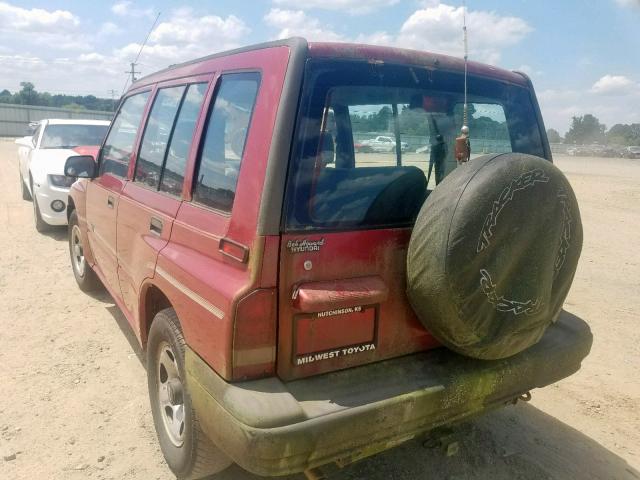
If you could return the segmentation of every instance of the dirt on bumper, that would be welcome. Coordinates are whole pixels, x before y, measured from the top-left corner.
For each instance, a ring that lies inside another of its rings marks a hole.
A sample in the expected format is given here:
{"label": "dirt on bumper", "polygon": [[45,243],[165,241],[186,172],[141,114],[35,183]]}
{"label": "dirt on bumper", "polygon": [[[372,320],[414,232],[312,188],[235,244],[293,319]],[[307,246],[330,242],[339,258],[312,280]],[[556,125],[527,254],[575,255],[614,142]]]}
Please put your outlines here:
{"label": "dirt on bumper", "polygon": [[460,356],[444,348],[287,383],[274,378],[230,384],[221,379],[190,349],[186,356],[189,388],[203,428],[215,443],[243,468],[259,475],[283,475],[334,462],[348,463],[390,448],[432,429],[462,420],[512,401],[529,390],[551,384],[576,372],[591,348],[592,336],[588,324],[575,316],[564,311],[536,345],[508,359],[492,361],[480,361]]}

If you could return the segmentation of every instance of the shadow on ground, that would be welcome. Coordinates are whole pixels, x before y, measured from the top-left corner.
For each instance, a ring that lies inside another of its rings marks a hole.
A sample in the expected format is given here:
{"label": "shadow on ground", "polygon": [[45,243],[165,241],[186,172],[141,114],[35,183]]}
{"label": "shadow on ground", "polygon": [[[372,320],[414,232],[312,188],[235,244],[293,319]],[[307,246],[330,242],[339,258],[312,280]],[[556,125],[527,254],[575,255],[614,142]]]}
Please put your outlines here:
{"label": "shadow on ground", "polygon": [[[124,315],[117,305],[111,305],[104,308],[113,316],[118,326],[129,343],[133,351],[143,367],[146,369],[146,364],[145,353],[141,348],[137,338]],[[111,297],[105,290],[103,296],[106,300],[104,301],[114,303]]]}
{"label": "shadow on ground", "polygon": [[57,241],[67,241],[68,237],[68,232],[66,224],[65,226],[51,226],[42,234]]}

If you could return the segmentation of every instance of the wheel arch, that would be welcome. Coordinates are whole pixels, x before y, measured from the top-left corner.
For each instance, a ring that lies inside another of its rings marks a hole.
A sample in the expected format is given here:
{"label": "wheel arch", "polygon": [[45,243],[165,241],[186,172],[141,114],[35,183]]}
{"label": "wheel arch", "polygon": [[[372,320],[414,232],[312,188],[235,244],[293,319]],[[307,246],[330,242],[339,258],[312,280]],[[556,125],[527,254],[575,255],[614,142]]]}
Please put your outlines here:
{"label": "wheel arch", "polygon": [[72,196],[68,196],[67,207],[66,211],[67,221],[69,221],[71,215],[74,210],[76,210],[75,203]]}
{"label": "wheel arch", "polygon": [[173,305],[169,299],[168,295],[152,281],[146,281],[142,286],[140,293],[139,304],[139,329],[140,339],[143,349],[146,349],[149,331],[154,318],[157,313],[167,308],[173,308]]}

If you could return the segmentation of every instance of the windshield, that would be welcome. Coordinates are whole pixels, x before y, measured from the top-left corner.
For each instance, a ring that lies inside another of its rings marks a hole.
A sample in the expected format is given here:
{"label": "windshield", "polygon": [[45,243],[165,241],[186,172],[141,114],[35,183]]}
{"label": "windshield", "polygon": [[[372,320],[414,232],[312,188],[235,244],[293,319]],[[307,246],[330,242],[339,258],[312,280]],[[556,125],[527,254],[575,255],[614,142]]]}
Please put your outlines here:
{"label": "windshield", "polygon": [[[316,229],[397,227],[411,226],[428,193],[457,167],[454,151],[455,140],[463,124],[463,74],[417,67],[352,61],[316,59],[307,63],[287,191],[287,209],[285,226],[288,231]],[[545,157],[539,126],[529,89],[486,77],[469,76],[468,81],[468,105],[471,158],[488,153],[518,152]]]}
{"label": "windshield", "polygon": [[79,146],[97,146],[101,145],[109,125],[60,124],[48,125],[45,129],[42,138],[40,148],[44,149],[67,148],[71,148]]}

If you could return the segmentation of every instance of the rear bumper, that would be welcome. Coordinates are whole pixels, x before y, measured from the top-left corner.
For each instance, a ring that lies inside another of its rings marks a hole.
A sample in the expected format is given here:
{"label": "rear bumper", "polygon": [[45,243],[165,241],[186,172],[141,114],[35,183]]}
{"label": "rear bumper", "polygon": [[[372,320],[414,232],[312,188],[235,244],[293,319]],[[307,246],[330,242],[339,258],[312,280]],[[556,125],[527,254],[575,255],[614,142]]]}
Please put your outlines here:
{"label": "rear bumper", "polygon": [[286,383],[274,378],[231,384],[226,383],[191,350],[187,350],[186,361],[189,390],[206,434],[236,462],[245,469],[260,475],[282,475],[301,471],[335,461],[347,463],[390,448],[428,430],[473,416],[506,403],[531,389],[548,385],[576,372],[591,348],[592,336],[587,323],[565,311],[536,345],[511,358],[497,361],[480,361],[466,358],[444,349],[440,349]]}

